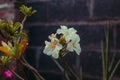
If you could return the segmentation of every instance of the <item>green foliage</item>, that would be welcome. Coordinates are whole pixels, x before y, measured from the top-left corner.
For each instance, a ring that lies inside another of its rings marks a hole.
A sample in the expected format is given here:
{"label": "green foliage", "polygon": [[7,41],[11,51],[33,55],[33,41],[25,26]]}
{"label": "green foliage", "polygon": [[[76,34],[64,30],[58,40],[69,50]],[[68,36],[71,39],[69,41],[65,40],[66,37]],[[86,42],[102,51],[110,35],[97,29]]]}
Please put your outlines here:
{"label": "green foliage", "polygon": [[[19,30],[20,32],[20,28],[22,24],[19,22],[12,23],[14,22],[12,21],[8,21],[0,20],[0,30],[4,31],[3,35],[4,34],[6,34],[4,33],[9,34],[7,36],[7,40],[13,40],[14,41],[18,39],[19,37],[28,39],[28,37],[26,33],[25,32],[21,32],[20,34]],[[1,35],[2,35],[2,34],[1,33]]]}
{"label": "green foliage", "polygon": [[[4,56],[0,56],[1,65],[4,69],[4,67],[12,70],[12,72],[21,80],[25,80],[20,76],[13,70],[11,68],[15,66],[15,67],[22,66],[20,65],[12,65],[13,62],[13,64],[17,63],[16,64],[20,63],[25,66],[25,67],[30,69],[33,73],[35,75],[36,79],[40,80],[44,80],[37,71],[37,70],[32,67],[32,66],[28,64],[26,60],[25,60],[23,55],[25,51],[28,44],[28,35],[24,32],[23,28],[24,30],[24,22],[26,21],[27,17],[32,15],[33,14],[37,12],[36,10],[32,10],[32,7],[28,7],[24,5],[23,4],[20,8],[20,11],[25,15],[22,21],[20,22],[7,21],[3,20],[0,19],[0,37],[2,37],[2,39],[0,47],[0,52],[4,53]],[[0,80],[3,80],[1,77]],[[11,63],[10,65],[8,64]]]}
{"label": "green foliage", "polygon": [[2,29],[5,25],[5,21],[0,19],[0,29]]}
{"label": "green foliage", "polygon": [[10,58],[7,56],[1,56],[1,60],[3,64],[6,64],[9,60]]}
{"label": "green foliage", "polygon": [[[17,39],[23,39],[24,38],[28,39],[28,37],[26,33],[24,32],[23,31],[23,27],[25,19],[26,21],[27,16],[31,16],[33,14],[37,12],[37,11],[32,9],[32,7],[28,7],[24,5],[23,4],[20,8],[20,10],[25,16],[22,22],[17,22],[9,21],[1,20],[0,18],[0,35],[4,37],[5,38],[7,39],[5,40],[9,40],[13,42],[19,41],[18,42],[20,41]],[[5,33],[5,37],[4,35]]]}
{"label": "green foliage", "polygon": [[15,54],[14,55],[16,59],[20,59],[19,58],[21,55],[22,44],[15,44],[14,48],[15,52]]}
{"label": "green foliage", "polygon": [[20,11],[26,16],[30,16],[35,13],[38,11],[32,9],[32,7],[28,7],[24,5],[23,5],[20,7]]}
{"label": "green foliage", "polygon": [[1,20],[0,23],[0,29],[2,29],[6,32],[11,35],[15,34],[18,29],[20,28],[21,24],[22,23],[18,22],[13,23],[13,21],[7,21]]}
{"label": "green foliage", "polygon": [[18,30],[20,28],[21,24],[20,22],[16,22],[14,25],[13,30],[12,28],[13,32],[14,32]]}
{"label": "green foliage", "polygon": [[19,37],[23,38],[28,39],[28,35],[26,33],[22,32],[23,33],[15,34],[14,37],[19,38]]}

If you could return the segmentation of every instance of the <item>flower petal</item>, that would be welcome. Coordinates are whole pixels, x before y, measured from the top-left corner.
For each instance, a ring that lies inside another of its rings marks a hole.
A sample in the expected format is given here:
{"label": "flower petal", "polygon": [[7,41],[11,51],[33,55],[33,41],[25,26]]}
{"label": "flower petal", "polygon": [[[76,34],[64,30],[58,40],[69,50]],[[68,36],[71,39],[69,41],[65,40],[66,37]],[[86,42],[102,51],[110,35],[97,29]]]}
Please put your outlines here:
{"label": "flower petal", "polygon": [[52,57],[56,59],[58,59],[59,55],[59,54],[55,52],[55,53],[52,54]]}
{"label": "flower petal", "polygon": [[76,48],[74,48],[75,51],[79,56],[81,52],[81,48],[79,43],[77,46],[76,44]]}
{"label": "flower petal", "polygon": [[19,58],[23,55],[26,49],[28,44],[28,39],[27,41],[26,39],[22,41],[20,45],[21,45],[20,51],[21,55],[20,53]]}
{"label": "flower petal", "polygon": [[26,49],[26,48],[28,44],[28,40],[23,40],[21,44],[22,44],[22,55]]}

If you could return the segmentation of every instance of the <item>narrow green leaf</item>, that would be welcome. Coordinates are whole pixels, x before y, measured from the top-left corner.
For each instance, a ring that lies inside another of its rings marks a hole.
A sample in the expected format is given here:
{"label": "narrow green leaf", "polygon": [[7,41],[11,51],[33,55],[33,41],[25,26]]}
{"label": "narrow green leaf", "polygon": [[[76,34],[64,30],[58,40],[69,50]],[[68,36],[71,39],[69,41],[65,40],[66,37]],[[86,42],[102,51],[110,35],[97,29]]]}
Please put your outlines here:
{"label": "narrow green leaf", "polygon": [[20,22],[16,22],[14,25],[13,30],[14,32],[20,28],[21,24]]}
{"label": "narrow green leaf", "polygon": [[34,14],[38,11],[36,10],[34,10],[33,9],[32,14]]}
{"label": "narrow green leaf", "polygon": [[32,7],[28,7],[24,5],[23,4],[20,8],[20,11],[26,16],[30,16],[35,13],[36,13],[36,10],[33,10]]}
{"label": "narrow green leaf", "polygon": [[17,44],[14,46],[15,52],[15,58],[18,59],[21,53],[22,44],[21,46],[21,44]]}
{"label": "narrow green leaf", "polygon": [[10,58],[7,56],[1,56],[1,60],[3,64],[6,64],[9,60]]}
{"label": "narrow green leaf", "polygon": [[23,33],[15,34],[16,37],[26,38],[27,40],[28,36],[26,33],[22,32]]}

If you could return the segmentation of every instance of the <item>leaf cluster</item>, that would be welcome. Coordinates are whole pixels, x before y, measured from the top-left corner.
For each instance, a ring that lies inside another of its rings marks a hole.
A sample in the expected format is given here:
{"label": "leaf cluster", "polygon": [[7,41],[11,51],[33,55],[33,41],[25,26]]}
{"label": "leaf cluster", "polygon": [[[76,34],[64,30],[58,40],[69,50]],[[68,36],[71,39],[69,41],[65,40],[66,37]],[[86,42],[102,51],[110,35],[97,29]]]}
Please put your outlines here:
{"label": "leaf cluster", "polygon": [[20,8],[20,11],[26,16],[31,16],[31,15],[36,13],[37,11],[32,9],[32,7],[28,7],[24,5],[23,4]]}
{"label": "leaf cluster", "polygon": [[[15,22],[15,23],[12,21],[10,21],[0,20],[0,28],[1,34],[0,35],[4,37],[8,40],[18,39],[16,38],[20,37],[27,38],[27,34],[23,32],[21,33],[19,33],[20,28],[22,24],[19,22]],[[6,34],[6,36],[3,35]]]}
{"label": "leaf cluster", "polygon": [[25,15],[22,21],[23,22],[17,22],[11,21],[1,20],[0,18],[0,37],[4,39],[1,41],[0,51],[4,53],[6,55],[0,56],[0,61],[4,64],[9,63],[7,62],[11,61],[15,60],[16,61],[22,57],[26,49],[28,42],[28,36],[26,32],[24,32],[24,23],[27,17],[32,15],[33,14],[37,12],[37,11],[32,9],[32,7],[28,7],[24,5],[23,4],[20,8],[20,11]]}

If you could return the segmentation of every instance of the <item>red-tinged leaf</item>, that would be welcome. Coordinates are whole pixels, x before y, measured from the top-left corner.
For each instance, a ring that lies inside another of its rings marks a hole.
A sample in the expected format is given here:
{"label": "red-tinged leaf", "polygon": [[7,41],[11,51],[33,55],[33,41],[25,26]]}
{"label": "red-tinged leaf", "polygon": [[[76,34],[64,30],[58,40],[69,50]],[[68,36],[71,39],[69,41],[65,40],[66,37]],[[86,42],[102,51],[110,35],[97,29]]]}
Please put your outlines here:
{"label": "red-tinged leaf", "polygon": [[22,48],[21,55],[22,56],[25,51],[28,44],[28,40],[24,39],[26,40],[23,40],[21,44],[22,44]]}
{"label": "red-tinged leaf", "polygon": [[0,46],[0,51],[4,53],[10,57],[14,59],[14,57],[7,48],[6,48],[2,46]]}

